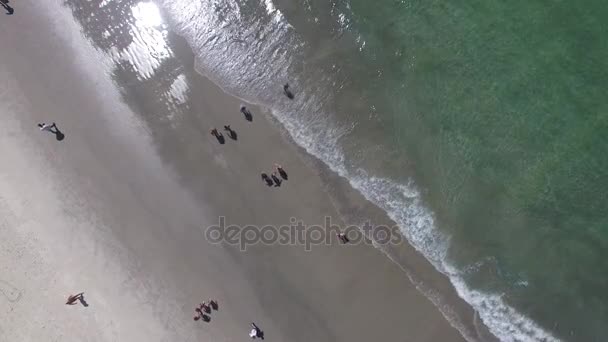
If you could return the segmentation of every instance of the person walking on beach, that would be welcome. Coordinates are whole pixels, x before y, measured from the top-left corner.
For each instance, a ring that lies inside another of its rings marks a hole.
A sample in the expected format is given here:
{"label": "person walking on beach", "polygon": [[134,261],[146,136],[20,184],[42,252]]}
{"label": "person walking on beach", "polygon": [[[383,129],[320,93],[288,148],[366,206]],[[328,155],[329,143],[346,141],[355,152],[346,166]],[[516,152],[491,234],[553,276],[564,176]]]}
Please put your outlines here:
{"label": "person walking on beach", "polygon": [[230,126],[231,125],[224,125],[224,130],[228,132],[228,136],[233,140],[237,140],[237,135],[236,131],[233,130]]}
{"label": "person walking on beach", "polygon": [[249,335],[252,339],[259,338],[263,340],[264,338],[264,333],[255,323],[251,322],[251,325],[252,329],[249,334]]}
{"label": "person walking on beach", "polygon": [[281,177],[282,178],[285,180],[289,179],[288,178],[288,176],[286,172],[283,168],[282,166],[277,163],[274,164],[275,168],[275,169]]}
{"label": "person walking on beach", "polygon": [[266,183],[266,185],[270,187],[271,186],[273,185],[273,181],[266,173],[262,173],[261,176],[262,180]]}
{"label": "person walking on beach", "polygon": [[56,125],[54,122],[51,124],[41,123],[37,124],[41,131],[47,131],[56,134],[58,130],[57,129]]}
{"label": "person walking on beach", "polygon": [[252,114],[245,106],[241,106],[240,110],[243,115],[245,116],[246,120],[251,122],[253,118],[252,115]]}
{"label": "person walking on beach", "polygon": [[338,239],[340,240],[342,244],[346,244],[350,241],[346,235],[346,234],[341,232],[337,234]]}
{"label": "person walking on beach", "polygon": [[225,141],[223,136],[216,128],[212,128],[210,131],[211,135],[212,135],[217,139],[220,144],[224,144]]}
{"label": "person walking on beach", "polygon": [[284,92],[284,93],[288,98],[292,100],[294,99],[294,95],[291,91],[289,86],[290,85],[286,83],[283,88]]}
{"label": "person walking on beach", "polygon": [[5,14],[10,15],[12,15],[14,13],[14,9],[8,5],[9,0],[0,0],[0,5],[8,12]]}
{"label": "person walking on beach", "polygon": [[199,305],[199,309],[206,313],[210,313],[211,311],[211,310],[208,304],[204,301]]}
{"label": "person walking on beach", "polygon": [[196,307],[195,310],[196,314],[193,318],[194,321],[197,321],[201,319],[206,322],[209,322],[210,320],[210,316],[209,316],[202,311],[204,310],[200,307]]}
{"label": "person walking on beach", "polygon": [[66,303],[66,305],[75,305],[77,300],[82,300],[83,298],[83,292],[73,295],[70,295],[67,300]]}
{"label": "person walking on beach", "polygon": [[217,311],[219,308],[218,302],[217,301],[213,299],[209,299],[209,305],[213,310]]}
{"label": "person walking on beach", "polygon": [[273,172],[271,175],[271,177],[276,187],[277,187],[281,186],[282,180],[277,177],[276,172]]}
{"label": "person walking on beach", "polygon": [[65,137],[65,135],[58,129],[57,125],[53,122],[52,124],[43,123],[39,123],[38,126],[40,130],[40,131],[44,131],[48,132],[53,133],[58,141],[62,141]]}

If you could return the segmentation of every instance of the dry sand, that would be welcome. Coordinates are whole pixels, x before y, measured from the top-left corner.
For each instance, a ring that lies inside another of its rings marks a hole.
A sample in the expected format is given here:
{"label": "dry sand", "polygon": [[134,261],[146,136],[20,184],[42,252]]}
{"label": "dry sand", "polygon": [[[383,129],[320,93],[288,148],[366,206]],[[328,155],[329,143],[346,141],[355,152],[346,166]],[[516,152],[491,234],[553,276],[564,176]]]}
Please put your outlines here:
{"label": "dry sand", "polygon": [[[233,246],[209,244],[203,230],[224,215],[230,223],[242,225],[288,224],[293,216],[309,224],[322,223],[325,216],[331,216],[335,224],[345,223],[333,204],[341,196],[347,211],[367,210],[369,204],[351,193],[335,195],[344,186],[287,140],[256,108],[253,123],[246,122],[238,111],[240,101],[226,94],[209,81],[193,72],[191,56],[184,52],[180,61],[191,68],[187,71],[192,95],[190,115],[170,124],[145,115],[152,100],[154,84],[141,86],[138,97],[120,98],[102,64],[90,63],[99,55],[82,41],[73,22],[48,3],[43,10],[34,0],[16,4],[14,16],[1,18],[0,81],[0,113],[4,129],[0,139],[0,284],[0,341],[240,341],[248,339],[249,322],[254,321],[264,330],[268,341],[459,341],[463,339],[428,299],[421,295],[402,270],[372,246],[317,246],[307,253],[302,246],[256,245],[243,252]],[[271,168],[275,160],[286,166],[290,178],[279,188],[266,188],[258,174]],[[192,320],[194,305],[213,296],[221,305],[208,324]],[[230,124],[238,133],[238,140],[219,145],[208,133],[209,127]],[[56,141],[52,134],[38,131],[37,122],[55,121],[65,134],[64,141]],[[83,291],[89,307],[64,305],[67,295]]]}

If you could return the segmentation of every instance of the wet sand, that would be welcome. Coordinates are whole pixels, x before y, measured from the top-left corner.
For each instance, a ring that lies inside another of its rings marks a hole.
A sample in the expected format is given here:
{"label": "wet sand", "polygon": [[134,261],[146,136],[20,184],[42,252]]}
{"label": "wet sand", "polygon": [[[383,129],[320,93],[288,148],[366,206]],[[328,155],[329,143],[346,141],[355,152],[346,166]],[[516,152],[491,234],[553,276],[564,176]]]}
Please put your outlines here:
{"label": "wet sand", "polygon": [[[270,341],[462,341],[462,336],[416,288],[405,273],[372,245],[342,246],[335,242],[305,251],[303,246],[267,245],[257,244],[242,252],[236,246],[209,244],[203,232],[223,215],[231,225],[288,225],[292,216],[309,224],[322,224],[326,215],[339,225],[371,215],[373,220],[387,220],[337,178],[291,143],[259,109],[251,106],[255,119],[248,123],[238,111],[241,102],[193,71],[191,54],[184,43],[175,38],[176,60],[184,65],[191,92],[187,110],[171,120],[153,114],[159,82],[142,82],[118,93],[104,68],[91,48],[81,45],[77,27],[48,4],[43,9],[33,1],[21,2],[11,20],[0,20],[3,48],[0,52],[0,110],[4,123],[4,134],[0,136],[0,153],[4,157],[0,175],[1,248],[0,310],[5,318],[0,324],[0,340],[99,341],[187,341],[204,340],[235,341],[247,339],[250,321],[256,321]],[[269,188],[262,183],[259,172],[269,171],[275,161],[283,165],[290,175],[281,187]],[[220,306],[207,323],[193,321],[194,306],[209,298],[216,298]],[[210,126],[222,128],[227,123],[238,133],[238,140],[219,145],[209,133]],[[54,120],[66,136],[61,142],[37,128],[37,122]],[[89,307],[64,305],[67,295],[83,291]],[[431,269],[419,255],[411,254],[414,269]],[[430,271],[418,278],[439,283],[448,281]],[[130,77],[127,72],[113,75],[118,83]],[[466,307],[455,301],[450,306],[468,314]]]}

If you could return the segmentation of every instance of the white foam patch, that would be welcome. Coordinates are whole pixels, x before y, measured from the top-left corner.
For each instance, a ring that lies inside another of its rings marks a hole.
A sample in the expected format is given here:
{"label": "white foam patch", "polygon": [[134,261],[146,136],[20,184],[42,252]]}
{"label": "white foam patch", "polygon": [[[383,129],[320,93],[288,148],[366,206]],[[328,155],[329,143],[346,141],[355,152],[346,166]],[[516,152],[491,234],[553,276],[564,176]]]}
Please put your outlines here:
{"label": "white foam patch", "polygon": [[160,27],[163,22],[162,17],[158,8],[157,5],[151,2],[141,2],[132,8],[132,12],[135,19],[139,26],[148,27]]}
{"label": "white foam patch", "polygon": [[267,13],[273,16],[274,20],[278,23],[282,22],[284,18],[282,13],[275,7],[272,1],[273,0],[263,0],[266,8]]}

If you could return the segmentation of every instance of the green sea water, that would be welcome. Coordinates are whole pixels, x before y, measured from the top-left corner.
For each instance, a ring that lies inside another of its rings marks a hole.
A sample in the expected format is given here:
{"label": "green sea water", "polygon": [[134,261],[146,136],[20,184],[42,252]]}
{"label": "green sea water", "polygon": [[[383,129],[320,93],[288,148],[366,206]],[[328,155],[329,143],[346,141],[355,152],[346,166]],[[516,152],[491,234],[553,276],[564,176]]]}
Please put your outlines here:
{"label": "green sea water", "polygon": [[605,341],[608,337],[608,60],[608,7],[605,2],[591,0],[582,2],[528,0],[524,1],[503,1],[351,0],[352,25],[362,37],[362,54],[374,71],[362,76],[368,79],[367,96],[374,98],[379,115],[391,124],[384,125],[393,156],[408,159],[413,167],[416,181],[425,191],[427,201],[437,215],[439,228],[452,236],[450,258],[467,273],[466,280],[471,287],[503,295],[505,301],[561,338],[574,341]]}

